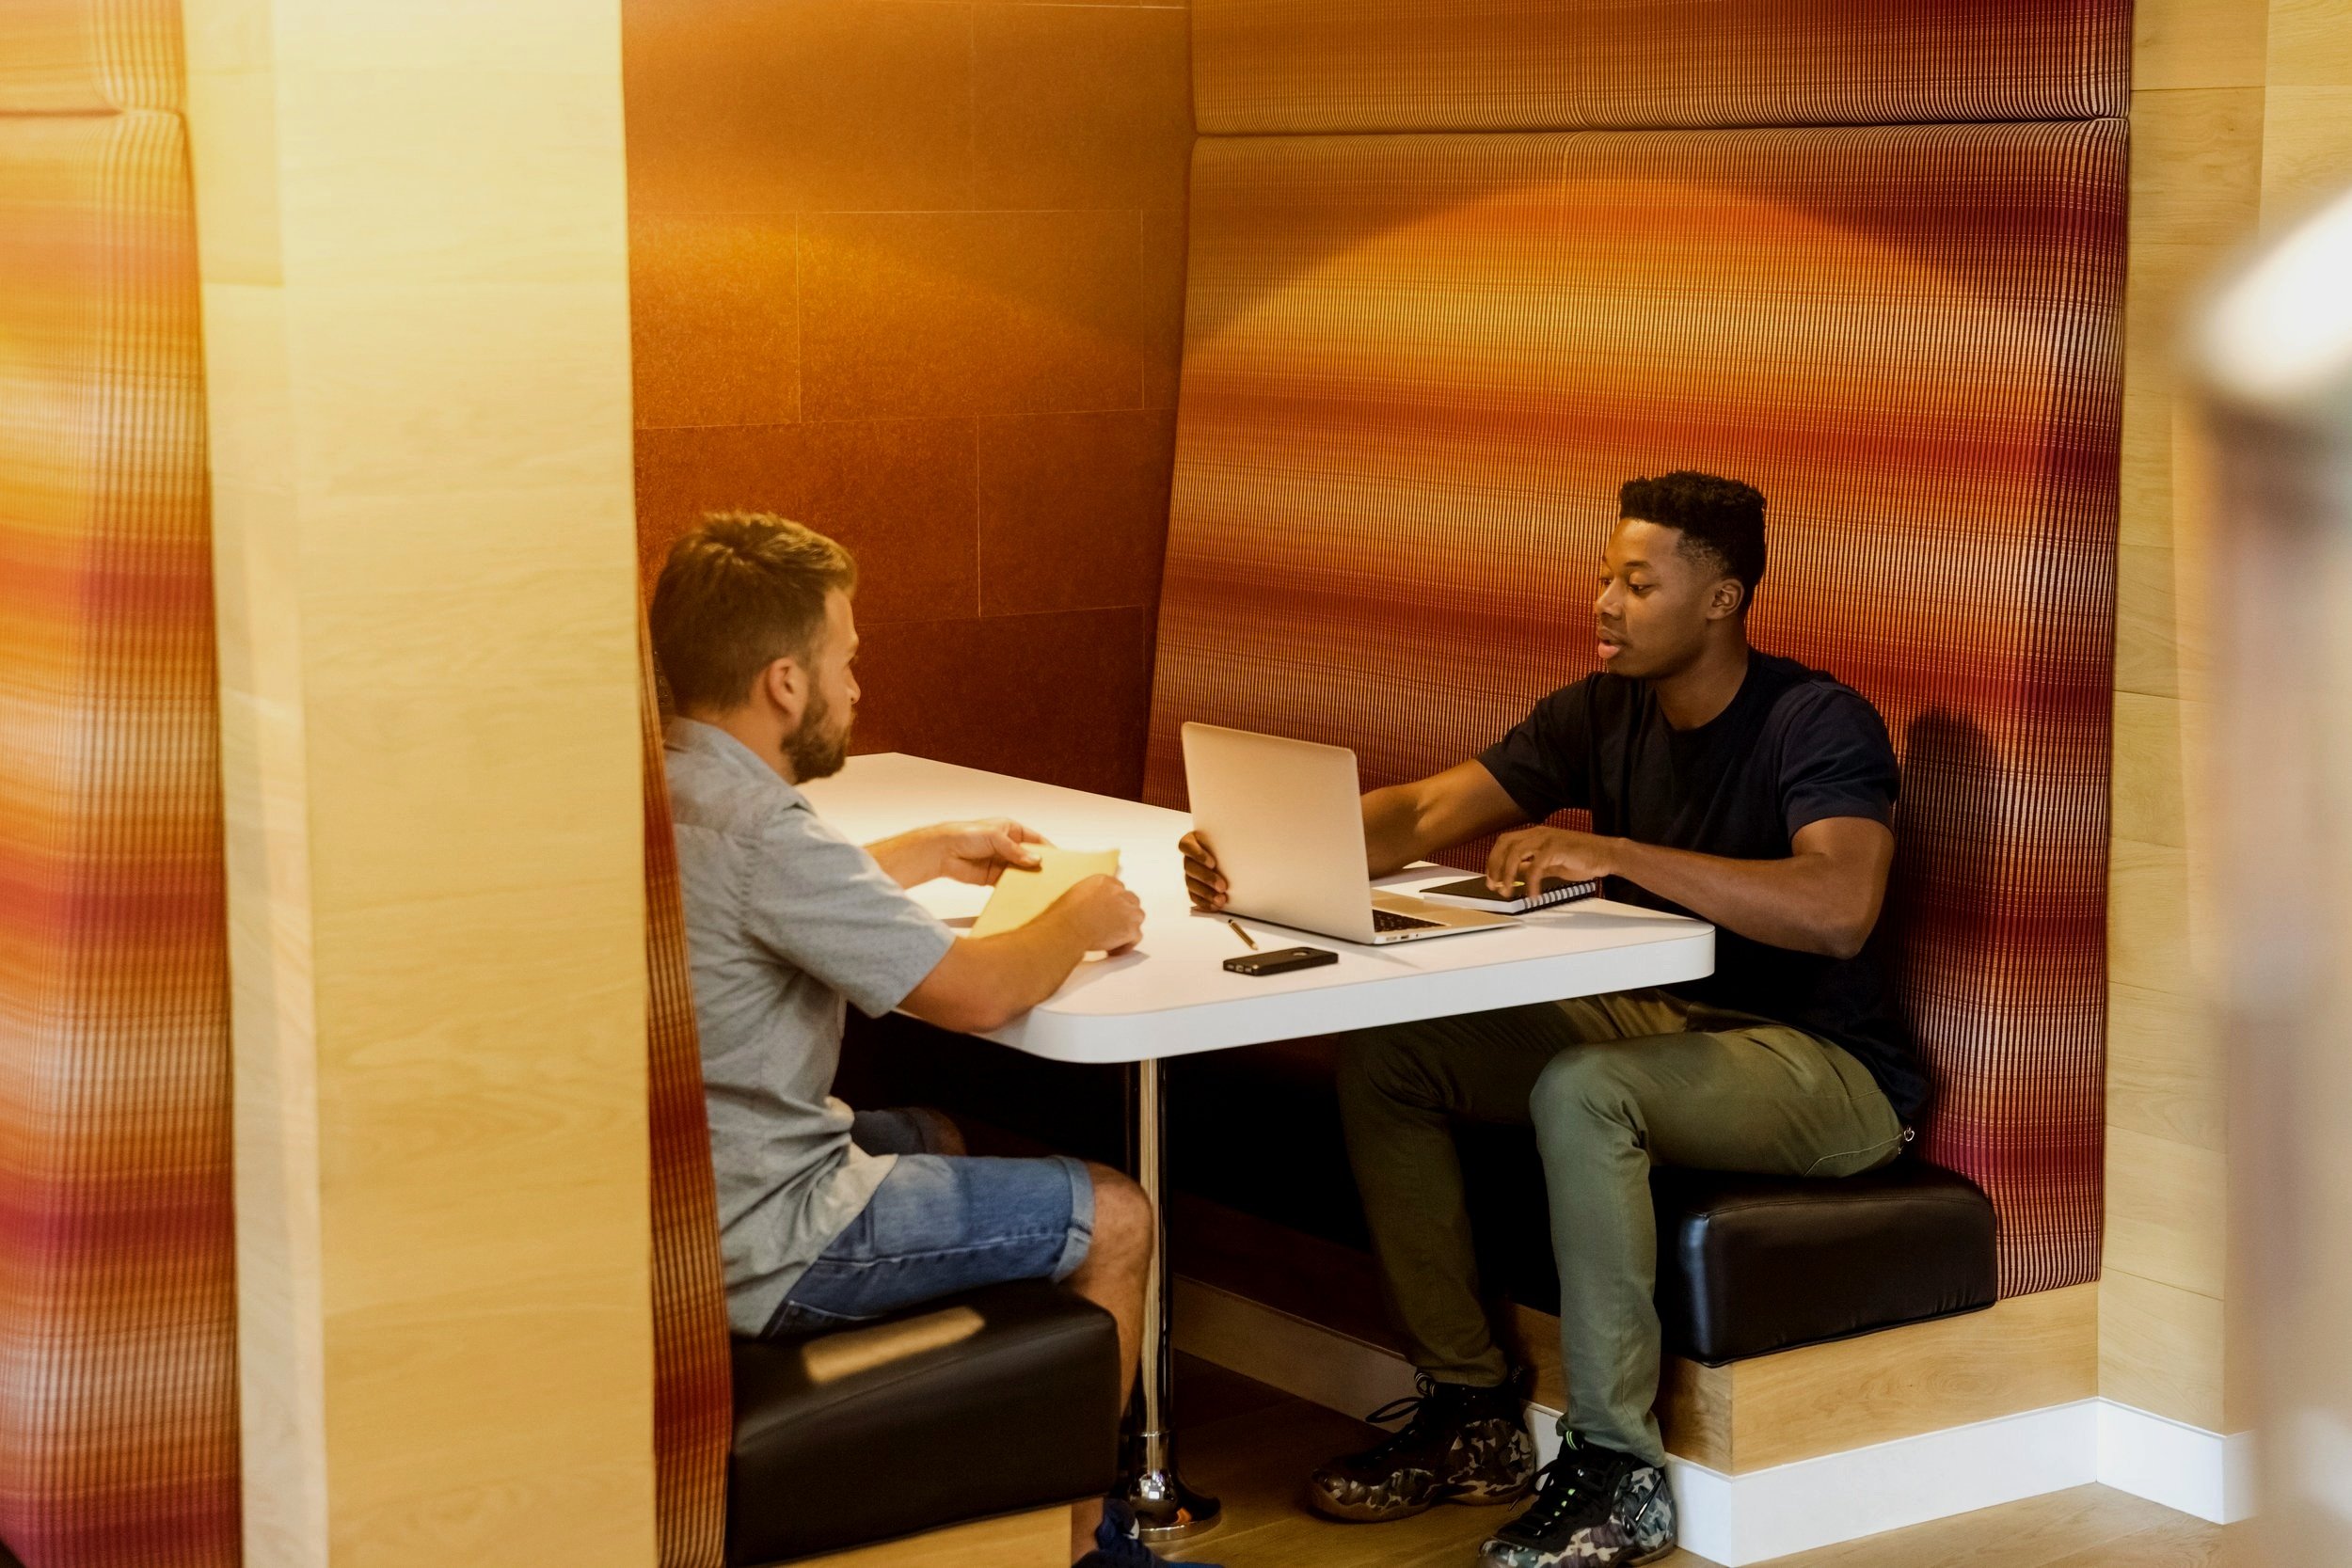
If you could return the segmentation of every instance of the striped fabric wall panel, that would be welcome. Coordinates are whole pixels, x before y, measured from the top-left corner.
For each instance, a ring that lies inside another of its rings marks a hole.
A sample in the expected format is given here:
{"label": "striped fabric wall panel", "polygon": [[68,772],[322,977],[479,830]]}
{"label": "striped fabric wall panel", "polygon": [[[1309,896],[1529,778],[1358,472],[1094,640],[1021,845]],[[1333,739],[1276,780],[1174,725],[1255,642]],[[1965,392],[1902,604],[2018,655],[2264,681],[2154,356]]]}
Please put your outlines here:
{"label": "striped fabric wall panel", "polygon": [[1193,0],[1196,120],[1203,135],[1853,124],[2092,118],[2124,113],[2131,45],[2131,0]]}
{"label": "striped fabric wall panel", "polygon": [[1942,1089],[1926,1152],[1985,1183],[2003,1214],[2003,1287],[2013,1293],[2095,1277],[2099,1236],[2106,881],[2125,152],[2118,120],[1965,126],[1209,139],[1196,148],[1186,344],[1146,794],[1181,800],[1180,723],[1195,718],[1356,747],[1372,787],[1471,757],[1546,692],[1590,671],[1592,579],[1623,479],[1688,466],[1749,479],[1769,495],[1772,563],[1752,624],[1758,644],[1833,671],[1880,705],[1906,763],[1897,892],[1906,1001]]}
{"label": "striped fabric wall panel", "polygon": [[0,6],[0,114],[86,113],[139,108],[177,111],[183,107],[184,77],[179,0],[8,0]]}
{"label": "striped fabric wall panel", "polygon": [[661,1568],[718,1568],[723,1559],[727,1461],[732,1440],[731,1371],[712,1165],[683,919],[682,898],[663,756],[658,676],[640,621],[649,998],[648,1035],[653,1226],[657,1504]]}
{"label": "striped fabric wall panel", "polygon": [[176,115],[140,110],[90,116],[0,116],[0,1539],[31,1568],[227,1568],[240,1557],[230,1059],[215,668],[196,261],[185,139]]}

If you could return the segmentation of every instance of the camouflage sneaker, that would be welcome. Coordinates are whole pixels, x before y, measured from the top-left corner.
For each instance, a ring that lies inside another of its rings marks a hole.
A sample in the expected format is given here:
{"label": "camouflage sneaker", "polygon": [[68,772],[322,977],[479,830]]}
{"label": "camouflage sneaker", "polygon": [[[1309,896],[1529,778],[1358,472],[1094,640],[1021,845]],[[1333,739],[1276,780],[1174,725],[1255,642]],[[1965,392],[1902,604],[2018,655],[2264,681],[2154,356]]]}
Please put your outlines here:
{"label": "camouflage sneaker", "polygon": [[1676,1550],[1677,1523],[1673,1501],[1663,1470],[1630,1455],[1585,1442],[1574,1433],[1566,1433],[1559,1456],[1542,1471],[1536,1497],[1529,1509],[1482,1545],[1480,1568],[1630,1568],[1661,1560]]}
{"label": "camouflage sneaker", "polygon": [[1392,1402],[1366,1418],[1375,1424],[1409,1417],[1404,1428],[1368,1450],[1337,1458],[1312,1471],[1307,1491],[1311,1506],[1328,1517],[1354,1522],[1381,1522],[1412,1516],[1441,1501],[1483,1506],[1511,1503],[1524,1495],[1534,1474],[1534,1452],[1521,1418],[1523,1396],[1517,1378],[1491,1389],[1439,1383],[1423,1373],[1418,1379],[1420,1393]]}

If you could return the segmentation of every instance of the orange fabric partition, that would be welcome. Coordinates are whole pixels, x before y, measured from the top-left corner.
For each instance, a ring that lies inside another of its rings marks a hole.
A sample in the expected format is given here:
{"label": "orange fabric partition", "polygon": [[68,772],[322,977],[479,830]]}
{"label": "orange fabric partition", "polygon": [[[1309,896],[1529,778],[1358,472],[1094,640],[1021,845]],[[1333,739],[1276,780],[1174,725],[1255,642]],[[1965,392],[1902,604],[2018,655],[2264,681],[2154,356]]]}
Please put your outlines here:
{"label": "orange fabric partition", "polygon": [[641,651],[649,1004],[649,1119],[652,1146],[657,1500],[661,1568],[717,1568],[723,1559],[726,1470],[732,1431],[731,1373],[715,1194],[674,832],[666,784],[657,673],[641,622]]}
{"label": "orange fabric partition", "polygon": [[183,107],[183,72],[179,0],[9,0],[0,14],[0,115],[103,112],[140,108],[178,111]]}
{"label": "orange fabric partition", "polygon": [[[70,116],[0,114],[0,1540],[31,1568],[225,1568],[239,1558],[229,1022],[213,607],[195,251],[185,138],[176,115],[141,109]],[[20,23],[59,20],[69,8],[33,5],[0,27],[0,108],[22,106],[33,50],[17,51]],[[72,98],[101,78],[60,69],[46,102]]]}
{"label": "orange fabric partition", "polygon": [[[2125,158],[2121,121],[1897,127],[1203,139],[1196,149],[1186,342],[1146,796],[1182,799],[1178,725],[1195,718],[1354,746],[1374,786],[1471,757],[1548,691],[1590,671],[1592,577],[1623,479],[1689,466],[1751,480],[1768,494],[1772,561],[1752,626],[1758,644],[1833,671],[1878,703],[1906,764],[1895,919],[1904,923],[1903,995],[1940,1088],[1925,1152],[1983,1182],[2001,1212],[2004,1289],[2037,1290],[2094,1277],[2099,1246],[2106,873]],[[1204,102],[1230,87],[1204,54]]]}
{"label": "orange fabric partition", "polygon": [[1232,134],[1760,126],[2081,119],[2125,113],[2133,15],[2126,0],[1193,0],[1197,120],[1202,134]]}

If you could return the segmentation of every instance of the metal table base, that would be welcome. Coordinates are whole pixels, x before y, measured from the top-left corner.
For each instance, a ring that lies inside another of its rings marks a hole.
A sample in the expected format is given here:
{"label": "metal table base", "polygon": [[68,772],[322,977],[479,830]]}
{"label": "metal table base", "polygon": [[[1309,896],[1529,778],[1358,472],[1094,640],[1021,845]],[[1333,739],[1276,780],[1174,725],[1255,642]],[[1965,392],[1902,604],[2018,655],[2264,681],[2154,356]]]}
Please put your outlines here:
{"label": "metal table base", "polygon": [[1125,1493],[1144,1543],[1157,1544],[1199,1539],[1221,1523],[1220,1502],[1185,1485],[1178,1470],[1172,1424],[1172,1277],[1166,1265],[1168,1227],[1164,1203],[1165,1132],[1164,1063],[1157,1058],[1136,1063],[1136,1164],[1137,1180],[1152,1205],[1157,1230],[1148,1275],[1135,1413],[1135,1471]]}

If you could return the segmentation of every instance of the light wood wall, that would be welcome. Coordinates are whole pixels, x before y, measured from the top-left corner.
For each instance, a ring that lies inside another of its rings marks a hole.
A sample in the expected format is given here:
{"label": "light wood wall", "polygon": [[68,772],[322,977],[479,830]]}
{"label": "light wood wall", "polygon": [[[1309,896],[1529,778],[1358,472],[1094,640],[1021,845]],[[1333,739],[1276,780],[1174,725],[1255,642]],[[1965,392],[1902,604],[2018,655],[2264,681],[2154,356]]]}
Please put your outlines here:
{"label": "light wood wall", "polygon": [[2251,1424],[2243,1379],[2232,1375],[2228,1348],[2233,1306],[2229,1214],[2230,1121],[2224,1086],[2225,1047],[2208,1015],[2213,838],[2205,776],[2211,717],[2204,603],[2210,529],[2199,497],[2194,435],[2176,394],[2172,350],[2200,287],[2257,236],[2352,179],[2352,0],[2138,0],[2132,119],[2133,172],[2122,466],[2111,895],[2106,1236],[2100,1298],[2101,1391],[2107,1397],[2212,1431],[2236,1432]]}
{"label": "light wood wall", "polygon": [[189,103],[200,237],[217,569],[234,1011],[246,1560],[252,1568],[488,1563],[644,1566],[654,1560],[646,1077],[627,262],[618,0],[187,0]]}

